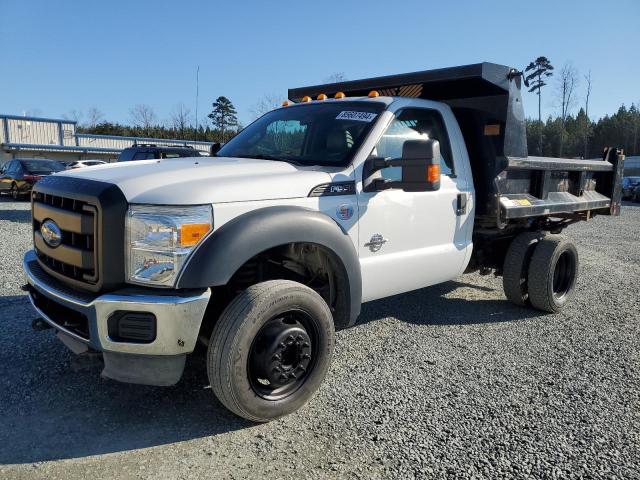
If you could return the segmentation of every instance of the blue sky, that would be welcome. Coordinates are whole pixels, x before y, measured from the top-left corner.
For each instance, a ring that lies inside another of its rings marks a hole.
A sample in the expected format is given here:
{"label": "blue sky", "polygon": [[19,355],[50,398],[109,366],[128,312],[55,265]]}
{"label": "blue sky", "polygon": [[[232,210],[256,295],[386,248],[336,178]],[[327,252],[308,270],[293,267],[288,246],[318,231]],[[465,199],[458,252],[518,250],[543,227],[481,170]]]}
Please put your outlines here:
{"label": "blue sky", "polygon": [[[251,107],[264,95],[286,96],[287,88],[321,83],[333,73],[342,72],[351,79],[487,61],[522,67],[539,55],[547,55],[558,70],[568,60],[584,75],[591,69],[593,87],[590,110],[597,117],[613,112],[622,104],[640,103],[640,53],[637,30],[640,19],[640,0],[594,1],[437,1],[329,1],[317,2],[285,1],[112,1],[107,2],[0,0],[0,113],[21,114],[25,112],[55,118],[74,109],[83,111],[96,106],[109,121],[129,122],[129,108],[138,103],[152,106],[160,120],[167,120],[176,104],[184,103],[194,114],[196,66],[200,66],[199,116],[204,118],[216,96],[225,95],[235,103],[242,123],[252,121]],[[556,112],[553,85],[543,93],[543,116]],[[526,115],[537,115],[536,97],[525,95]],[[584,80],[578,87],[579,102],[584,101]]]}

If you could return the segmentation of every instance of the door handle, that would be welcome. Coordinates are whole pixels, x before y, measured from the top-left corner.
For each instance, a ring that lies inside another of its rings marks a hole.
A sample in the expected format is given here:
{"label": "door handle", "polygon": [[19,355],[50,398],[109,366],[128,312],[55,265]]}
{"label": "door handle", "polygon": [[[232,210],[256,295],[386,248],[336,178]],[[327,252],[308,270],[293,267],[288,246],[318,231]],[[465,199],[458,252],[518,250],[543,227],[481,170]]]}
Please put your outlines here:
{"label": "door handle", "polygon": [[466,192],[464,193],[459,193],[457,196],[457,200],[456,215],[461,216],[459,215],[463,215],[467,213],[467,194]]}

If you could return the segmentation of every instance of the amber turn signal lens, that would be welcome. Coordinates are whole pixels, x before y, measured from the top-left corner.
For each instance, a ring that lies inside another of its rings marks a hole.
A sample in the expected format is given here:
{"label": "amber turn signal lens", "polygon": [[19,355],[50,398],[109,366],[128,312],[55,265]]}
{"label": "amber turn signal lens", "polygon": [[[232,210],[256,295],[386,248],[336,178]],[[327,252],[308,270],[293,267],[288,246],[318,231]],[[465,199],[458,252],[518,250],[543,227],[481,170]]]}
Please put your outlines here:
{"label": "amber turn signal lens", "polygon": [[440,166],[438,165],[429,165],[427,168],[427,181],[430,183],[435,183],[439,181],[440,177]]}
{"label": "amber turn signal lens", "polygon": [[304,102],[310,102],[312,101],[311,97],[307,96],[304,96],[301,101]]}
{"label": "amber turn signal lens", "polygon": [[345,98],[346,95],[342,92],[337,92],[334,97],[336,99],[340,99]]}
{"label": "amber turn signal lens", "polygon": [[181,225],[180,230],[180,246],[185,247],[196,245],[207,233],[211,229],[211,225],[205,223],[203,224],[185,224]]}

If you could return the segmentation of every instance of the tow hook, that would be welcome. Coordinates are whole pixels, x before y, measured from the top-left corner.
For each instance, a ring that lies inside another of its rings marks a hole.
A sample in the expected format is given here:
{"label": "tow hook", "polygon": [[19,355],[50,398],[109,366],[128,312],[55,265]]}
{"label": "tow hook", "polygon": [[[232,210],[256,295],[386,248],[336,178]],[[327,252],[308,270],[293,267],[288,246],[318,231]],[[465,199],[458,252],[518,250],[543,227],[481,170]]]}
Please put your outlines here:
{"label": "tow hook", "polygon": [[35,318],[32,322],[32,326],[33,330],[37,331],[41,331],[53,328],[53,327],[41,318]]}

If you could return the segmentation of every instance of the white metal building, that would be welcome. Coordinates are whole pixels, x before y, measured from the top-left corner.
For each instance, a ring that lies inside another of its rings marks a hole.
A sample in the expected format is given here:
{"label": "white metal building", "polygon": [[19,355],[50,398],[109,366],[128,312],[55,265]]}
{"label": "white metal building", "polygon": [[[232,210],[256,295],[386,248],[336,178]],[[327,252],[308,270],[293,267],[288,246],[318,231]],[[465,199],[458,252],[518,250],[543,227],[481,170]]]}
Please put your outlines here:
{"label": "white metal building", "polygon": [[0,165],[13,158],[47,158],[65,161],[83,159],[99,159],[107,161],[114,161],[123,149],[131,146],[135,143],[144,144],[190,146],[200,151],[208,152],[212,143],[180,140],[84,134],[76,133],[76,122],[68,120],[21,116],[0,114]]}

